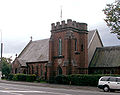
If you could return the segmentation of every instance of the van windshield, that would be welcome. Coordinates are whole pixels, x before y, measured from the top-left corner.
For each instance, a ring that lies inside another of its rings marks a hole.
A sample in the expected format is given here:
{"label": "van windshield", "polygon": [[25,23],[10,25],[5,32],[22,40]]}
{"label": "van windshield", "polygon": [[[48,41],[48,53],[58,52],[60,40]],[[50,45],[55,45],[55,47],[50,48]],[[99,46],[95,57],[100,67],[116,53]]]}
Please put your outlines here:
{"label": "van windshield", "polygon": [[102,80],[100,81],[107,81],[109,77],[104,77],[100,79]]}

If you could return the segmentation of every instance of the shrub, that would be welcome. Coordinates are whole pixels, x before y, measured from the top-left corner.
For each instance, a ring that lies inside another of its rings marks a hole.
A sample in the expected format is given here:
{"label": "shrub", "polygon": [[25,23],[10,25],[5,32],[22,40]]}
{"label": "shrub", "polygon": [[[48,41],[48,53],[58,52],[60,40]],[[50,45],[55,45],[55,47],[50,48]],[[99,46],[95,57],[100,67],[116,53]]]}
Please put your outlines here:
{"label": "shrub", "polygon": [[55,77],[55,83],[60,84],[69,84],[70,81],[68,76],[63,75],[59,75]]}
{"label": "shrub", "polygon": [[72,75],[60,75],[55,77],[54,82],[54,83],[61,84],[68,84],[72,85],[87,86],[97,86],[98,85],[98,81],[100,77],[105,76],[120,76],[120,75],[112,75],[108,74],[108,75],[103,74],[105,75],[99,74],[76,74]]}
{"label": "shrub", "polygon": [[50,83],[55,83],[55,77],[50,77],[48,81]]}
{"label": "shrub", "polygon": [[13,76],[13,80],[15,81],[19,81],[18,80],[17,74],[14,74]]}
{"label": "shrub", "polygon": [[36,80],[38,82],[42,81],[41,80],[41,77],[37,77]]}
{"label": "shrub", "polygon": [[63,76],[65,75],[56,76],[55,79],[55,83],[62,84],[69,84],[83,86],[97,86],[98,85],[98,81],[100,77],[105,76],[120,76],[120,75],[116,75],[106,74],[102,75],[104,74],[72,74],[74,75],[69,75]]}
{"label": "shrub", "polygon": [[41,82],[41,81],[45,82],[46,81],[44,77],[45,76],[37,76],[36,79],[37,82]]}
{"label": "shrub", "polygon": [[13,80],[13,76],[15,76],[13,74],[9,74],[7,78],[7,80]]}
{"label": "shrub", "polygon": [[27,83],[28,82],[32,82],[36,80],[36,75],[34,74],[32,75],[27,75],[26,78]]}
{"label": "shrub", "polygon": [[77,75],[70,75],[71,80],[71,84],[74,85],[87,86],[97,86],[99,78],[103,75],[91,75],[83,74],[79,74]]}
{"label": "shrub", "polygon": [[17,74],[17,80],[20,81],[26,81],[26,79],[27,75],[25,74]]}
{"label": "shrub", "polygon": [[12,76],[10,75],[12,80],[17,81],[23,81],[32,82],[36,80],[36,75],[32,75],[22,74],[14,74],[12,79]]}

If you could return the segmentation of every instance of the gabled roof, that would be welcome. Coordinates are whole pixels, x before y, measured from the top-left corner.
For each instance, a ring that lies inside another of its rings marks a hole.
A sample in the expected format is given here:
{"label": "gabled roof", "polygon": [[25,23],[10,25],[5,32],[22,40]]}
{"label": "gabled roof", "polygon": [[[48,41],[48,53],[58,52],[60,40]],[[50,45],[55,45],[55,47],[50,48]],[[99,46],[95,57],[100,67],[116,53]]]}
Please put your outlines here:
{"label": "gabled roof", "polygon": [[89,67],[119,67],[120,65],[120,46],[114,46],[112,47],[107,47],[97,48],[91,61],[89,65]]}
{"label": "gabled roof", "polygon": [[24,60],[26,62],[35,62],[44,61],[48,61],[49,47],[49,39],[42,39],[44,40],[32,41],[31,40],[30,44],[28,44],[18,57],[20,59]]}
{"label": "gabled roof", "polygon": [[93,37],[94,37],[96,30],[90,30],[92,31],[88,31],[88,43],[90,43],[91,42]]}
{"label": "gabled roof", "polygon": [[103,43],[102,42],[99,34],[97,28],[96,30],[92,30],[88,32],[88,48],[89,48],[95,36],[95,34],[97,34],[100,42],[103,48]]}

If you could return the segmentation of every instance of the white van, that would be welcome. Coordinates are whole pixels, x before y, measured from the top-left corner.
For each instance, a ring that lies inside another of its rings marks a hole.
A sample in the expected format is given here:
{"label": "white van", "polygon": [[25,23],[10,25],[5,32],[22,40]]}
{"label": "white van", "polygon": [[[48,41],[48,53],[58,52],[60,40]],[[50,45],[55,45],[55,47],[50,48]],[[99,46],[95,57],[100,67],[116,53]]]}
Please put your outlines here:
{"label": "white van", "polygon": [[108,92],[110,91],[113,92],[116,90],[120,90],[120,77],[119,77],[106,76],[102,77],[99,79],[98,85],[98,88],[103,89],[103,91]]}

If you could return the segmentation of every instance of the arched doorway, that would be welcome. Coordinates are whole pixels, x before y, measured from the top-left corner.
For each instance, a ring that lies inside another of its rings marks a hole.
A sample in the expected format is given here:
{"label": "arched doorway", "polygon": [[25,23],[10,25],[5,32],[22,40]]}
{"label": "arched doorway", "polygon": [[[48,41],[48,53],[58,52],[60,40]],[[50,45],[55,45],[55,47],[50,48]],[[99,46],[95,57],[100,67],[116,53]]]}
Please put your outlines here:
{"label": "arched doorway", "polygon": [[58,75],[62,75],[62,69],[59,65],[57,68],[57,73]]}
{"label": "arched doorway", "polygon": [[17,68],[15,68],[15,74],[17,74]]}

